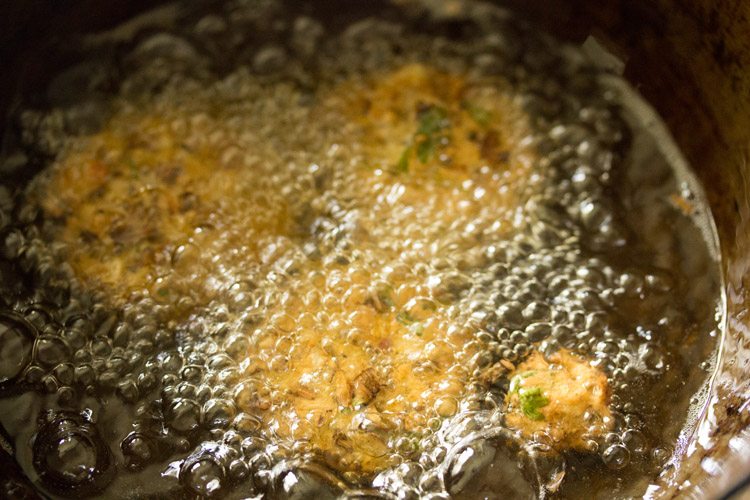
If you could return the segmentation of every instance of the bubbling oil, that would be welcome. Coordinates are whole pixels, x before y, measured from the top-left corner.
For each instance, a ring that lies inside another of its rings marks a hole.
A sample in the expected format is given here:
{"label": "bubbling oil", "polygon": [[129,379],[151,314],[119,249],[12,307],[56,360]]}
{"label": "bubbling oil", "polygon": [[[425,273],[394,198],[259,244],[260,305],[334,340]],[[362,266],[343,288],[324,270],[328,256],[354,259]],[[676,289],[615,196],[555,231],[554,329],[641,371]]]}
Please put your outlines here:
{"label": "bubbling oil", "polygon": [[[44,167],[33,180],[0,186],[2,309],[0,316],[0,422],[10,436],[16,459],[32,482],[50,496],[101,495],[110,497],[469,498],[503,493],[516,497],[577,496],[583,490],[600,497],[641,495],[666,463],[713,365],[721,316],[720,285],[709,214],[696,184],[649,124],[644,105],[619,79],[598,68],[579,51],[539,33],[505,11],[470,2],[456,4],[460,23],[428,10],[356,16],[339,27],[313,8],[236,0],[218,6],[179,8],[169,29],[149,27],[123,38],[121,29],[83,42],[95,56],[53,78],[47,93],[50,109],[27,109],[18,115],[21,148],[6,157],[39,158]],[[561,351],[601,373],[609,391],[605,418],[574,422],[575,446],[563,445],[542,428],[525,434],[507,417],[511,375],[537,352],[552,358]]]}

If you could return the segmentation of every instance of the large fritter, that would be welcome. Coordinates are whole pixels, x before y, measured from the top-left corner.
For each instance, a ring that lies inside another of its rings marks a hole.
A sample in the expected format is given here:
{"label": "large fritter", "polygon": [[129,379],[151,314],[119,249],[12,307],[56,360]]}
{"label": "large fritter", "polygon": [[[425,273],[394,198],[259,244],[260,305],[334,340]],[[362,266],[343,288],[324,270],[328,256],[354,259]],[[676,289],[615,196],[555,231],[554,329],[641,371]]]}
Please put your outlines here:
{"label": "large fritter", "polygon": [[[391,466],[406,437],[424,434],[458,411],[471,389],[479,343],[473,340],[480,324],[463,311],[456,300],[467,286],[461,273],[485,264],[487,243],[513,237],[515,215],[523,208],[525,187],[534,178],[524,116],[503,81],[479,80],[411,63],[388,73],[329,84],[310,96],[288,87],[248,82],[247,101],[222,99],[221,89],[149,104],[121,106],[101,132],[76,139],[35,189],[48,220],[50,236],[66,247],[63,253],[83,287],[103,292],[114,307],[125,307],[129,301],[152,300],[176,327],[199,316],[217,318],[216,330],[231,330],[232,356],[240,362],[242,376],[234,382],[237,406],[259,423],[259,431],[268,438],[297,443],[342,472],[371,473]],[[557,373],[536,355],[518,370],[536,370],[509,397],[513,425],[531,431],[542,428],[542,419],[557,419],[557,399],[533,415],[516,412],[518,401],[536,377],[544,394],[555,391],[554,376],[575,386],[577,374],[592,379],[601,392],[604,377],[578,367],[576,359],[563,353]],[[565,446],[581,447],[577,438],[553,426],[553,438]],[[591,403],[604,415],[603,401]]]}

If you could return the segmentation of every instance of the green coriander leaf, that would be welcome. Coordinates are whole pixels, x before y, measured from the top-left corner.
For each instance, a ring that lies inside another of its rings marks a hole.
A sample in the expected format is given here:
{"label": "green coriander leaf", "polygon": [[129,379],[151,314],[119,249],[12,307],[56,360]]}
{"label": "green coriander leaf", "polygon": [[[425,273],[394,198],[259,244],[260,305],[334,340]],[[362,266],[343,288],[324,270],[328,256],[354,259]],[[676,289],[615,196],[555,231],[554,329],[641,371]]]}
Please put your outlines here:
{"label": "green coriander leaf", "polygon": [[433,155],[435,150],[436,141],[431,137],[427,137],[422,141],[417,144],[416,154],[421,163],[424,164],[428,162]]}
{"label": "green coriander leaf", "polygon": [[549,404],[549,399],[543,395],[542,389],[538,387],[526,388],[519,388],[518,393],[520,402],[521,410],[527,418],[538,421],[544,419],[543,415],[539,410]]}
{"label": "green coriander leaf", "polygon": [[397,171],[405,173],[409,171],[409,158],[411,154],[412,148],[408,146],[403,152],[397,164]]}
{"label": "green coriander leaf", "polygon": [[419,127],[416,133],[428,136],[434,135],[446,127],[445,121],[447,117],[447,112],[445,109],[438,106],[431,106],[418,114],[419,122]]}
{"label": "green coriander leaf", "polygon": [[483,127],[487,127],[492,120],[492,116],[490,112],[482,108],[471,103],[466,102],[468,103],[464,103],[464,108],[473,120],[479,125]]}
{"label": "green coriander leaf", "polygon": [[527,378],[531,376],[536,372],[532,370],[532,371],[523,372],[516,375],[512,378],[510,383],[509,390],[510,394],[517,392],[519,390],[522,380]]}
{"label": "green coriander leaf", "polygon": [[445,136],[441,133],[448,127],[447,120],[447,111],[442,107],[431,105],[418,113],[419,125],[412,142],[416,144],[416,156],[422,164],[426,164],[434,155],[440,141]]}
{"label": "green coriander leaf", "polygon": [[413,316],[406,311],[402,311],[397,314],[396,318],[398,322],[407,326],[412,324],[417,320]]}
{"label": "green coriander leaf", "polygon": [[377,291],[378,298],[381,304],[389,308],[394,307],[394,303],[392,297],[393,289],[390,285],[386,285],[381,289]]}

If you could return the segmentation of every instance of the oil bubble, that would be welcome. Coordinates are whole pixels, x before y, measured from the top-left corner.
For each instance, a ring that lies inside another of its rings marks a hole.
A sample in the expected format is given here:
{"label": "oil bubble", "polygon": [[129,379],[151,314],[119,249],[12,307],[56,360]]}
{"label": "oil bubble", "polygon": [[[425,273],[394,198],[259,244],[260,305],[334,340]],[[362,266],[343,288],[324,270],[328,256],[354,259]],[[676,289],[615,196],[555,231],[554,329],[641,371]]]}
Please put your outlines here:
{"label": "oil bubble", "polygon": [[184,483],[188,487],[196,494],[210,497],[218,494],[222,487],[223,473],[220,467],[213,461],[209,459],[205,459],[195,461],[182,470],[181,477],[184,477]]}
{"label": "oil bubble", "polygon": [[197,429],[200,423],[201,408],[197,403],[189,399],[179,398],[170,404],[166,412],[166,423],[172,428],[178,432],[187,433]]}
{"label": "oil bubble", "polygon": [[50,487],[65,492],[75,491],[91,492],[103,487],[110,480],[111,456],[109,450],[85,414],[80,414],[62,413],[49,413],[44,416],[39,430],[35,438],[33,448],[33,461],[35,469],[44,483]]}
{"label": "oil bubble", "polygon": [[69,355],[69,349],[67,345],[61,338],[45,335],[37,339],[35,343],[35,359],[44,366],[53,366],[67,360]]}
{"label": "oil bubble", "polygon": [[153,445],[148,437],[143,434],[134,432],[130,434],[122,441],[120,446],[124,456],[126,457],[126,465],[132,469],[141,467],[150,461],[154,457]]}
{"label": "oil bubble", "polygon": [[7,385],[18,378],[31,360],[32,350],[34,339],[34,331],[30,324],[18,317],[0,313],[0,388]]}
{"label": "oil bubble", "polygon": [[341,489],[336,487],[336,483],[330,480],[334,477],[323,468],[315,465],[303,465],[280,473],[274,487],[274,491],[278,498],[283,498],[286,500],[302,500],[307,498],[326,499],[332,500],[339,497]]}
{"label": "oil bubble", "polygon": [[227,482],[226,476],[228,464],[234,454],[230,447],[209,441],[203,443],[185,460],[180,469],[179,478],[184,487],[194,494],[210,498],[220,495]]}
{"label": "oil bubble", "polygon": [[630,453],[625,446],[619,444],[615,444],[606,448],[602,453],[602,459],[607,467],[613,470],[620,470],[627,466],[630,461]]}
{"label": "oil bubble", "polygon": [[447,490],[451,495],[460,495],[466,498],[472,498],[486,495],[493,491],[505,491],[510,497],[519,498],[533,498],[537,489],[523,474],[514,455],[518,450],[513,451],[501,445],[484,440],[471,443],[452,451],[449,455],[447,474],[445,481]]}

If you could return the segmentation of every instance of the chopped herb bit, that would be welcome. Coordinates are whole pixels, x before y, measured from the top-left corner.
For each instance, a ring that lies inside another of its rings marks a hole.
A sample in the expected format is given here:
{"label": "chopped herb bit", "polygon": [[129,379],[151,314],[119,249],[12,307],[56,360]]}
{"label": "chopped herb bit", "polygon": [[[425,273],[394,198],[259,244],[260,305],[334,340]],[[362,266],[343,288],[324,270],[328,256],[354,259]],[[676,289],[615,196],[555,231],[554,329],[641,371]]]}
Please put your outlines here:
{"label": "chopped herb bit", "polygon": [[425,164],[433,157],[435,152],[443,137],[440,132],[447,128],[447,111],[443,108],[433,105],[418,113],[419,121],[419,127],[415,136],[416,146],[416,154],[421,163]]}
{"label": "chopped herb bit", "polygon": [[431,136],[447,127],[445,121],[447,118],[447,111],[442,107],[431,105],[424,110],[418,113],[419,123],[419,127],[416,133],[426,136]]}
{"label": "chopped herb bit", "polygon": [[389,307],[393,307],[395,305],[394,304],[389,294],[384,294],[379,297],[383,303]]}
{"label": "chopped herb bit", "polygon": [[409,168],[409,158],[412,151],[412,147],[407,147],[402,154],[398,162],[397,167],[397,171],[402,173],[408,172]]}
{"label": "chopped herb bit", "polygon": [[162,288],[157,291],[157,292],[159,296],[164,297],[168,295],[169,295],[169,290],[165,288]]}
{"label": "chopped herb bit", "polygon": [[509,388],[509,393],[512,394],[516,392],[520,389],[520,385],[523,379],[525,379],[531,376],[537,372],[532,370],[515,375],[511,380]]}
{"label": "chopped herb bit", "polygon": [[423,325],[419,323],[414,324],[410,326],[410,331],[417,336],[420,337],[423,335],[424,329]]}
{"label": "chopped herb bit", "polygon": [[381,289],[377,291],[377,297],[380,305],[376,304],[376,308],[381,312],[383,312],[383,307],[390,308],[394,307],[394,303],[392,298],[393,288],[387,285]]}
{"label": "chopped herb bit", "polygon": [[423,164],[427,163],[434,154],[437,145],[435,140],[431,137],[427,137],[417,144],[417,149],[416,151],[419,161]]}
{"label": "chopped herb bit", "polygon": [[487,127],[492,120],[492,116],[490,112],[482,108],[471,103],[466,102],[463,107],[467,112],[474,122],[483,127]]}
{"label": "chopped herb bit", "polygon": [[447,137],[442,133],[449,125],[447,120],[448,116],[447,110],[441,107],[433,105],[422,105],[417,112],[417,117],[419,121],[417,129],[410,141],[410,145],[405,148],[398,161],[396,167],[396,171],[400,173],[408,172],[410,158],[414,153],[418,160],[423,164],[429,163],[438,148]]}
{"label": "chopped herb bit", "polygon": [[361,406],[365,404],[365,401],[361,399],[357,398],[354,398],[352,401],[352,409],[356,409]]}
{"label": "chopped herb bit", "polygon": [[543,395],[542,389],[538,387],[519,388],[518,392],[521,410],[527,418],[537,421],[545,419],[543,415],[539,410],[549,404],[549,399]]}
{"label": "chopped herb bit", "polygon": [[396,319],[399,323],[406,325],[410,325],[416,321],[416,317],[415,319],[411,314],[406,311],[402,311],[397,314]]}

